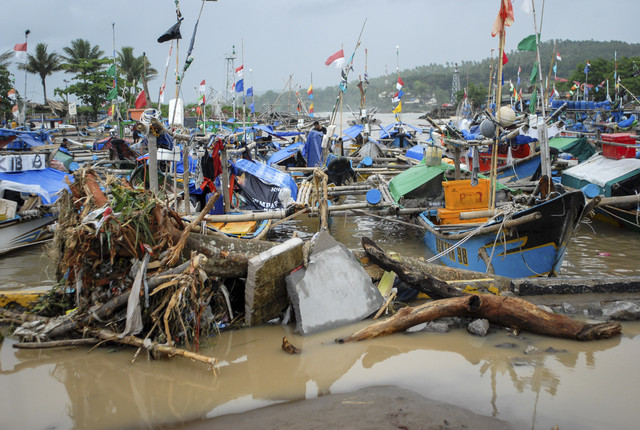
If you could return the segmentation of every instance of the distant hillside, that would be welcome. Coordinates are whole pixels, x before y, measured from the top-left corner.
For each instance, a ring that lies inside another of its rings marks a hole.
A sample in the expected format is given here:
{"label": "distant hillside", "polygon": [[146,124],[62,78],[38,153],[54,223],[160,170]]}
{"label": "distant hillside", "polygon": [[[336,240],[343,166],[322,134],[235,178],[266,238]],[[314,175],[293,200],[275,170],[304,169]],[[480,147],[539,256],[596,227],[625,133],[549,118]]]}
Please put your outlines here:
{"label": "distant hillside", "polygon": [[[607,72],[610,69],[610,86],[613,86],[613,64],[614,52],[617,52],[619,74],[628,89],[637,88],[640,93],[640,77],[633,78],[633,59],[640,65],[640,44],[632,44],[616,41],[607,42],[558,40],[556,50],[561,56],[562,60],[558,62],[557,77],[572,80],[584,80],[583,70],[587,60],[598,65],[600,70],[589,76],[589,83],[600,83],[602,79],[608,79]],[[421,112],[427,110],[431,105],[449,102],[454,68],[453,63],[420,66],[410,70],[402,70],[400,74],[404,82],[403,112]],[[365,95],[368,108],[378,107],[380,112],[390,112],[393,107],[391,97],[395,92],[396,74],[371,78]],[[487,90],[489,83],[490,57],[480,61],[465,61],[458,65],[462,89],[470,82],[477,88]],[[526,87],[535,59],[535,52],[514,51],[507,52],[509,62],[504,67],[504,80],[516,83],[518,68],[522,69],[520,75],[522,85]],[[314,107],[316,112],[331,110],[338,94],[338,86],[336,82],[336,86],[324,88],[314,88]],[[351,74],[347,91],[344,98],[345,112],[348,106],[356,112],[360,102],[360,96],[356,74]],[[553,40],[541,43],[540,49],[542,69],[546,79],[551,66],[552,57],[555,53]],[[254,100],[256,109],[261,111],[273,105],[280,93],[269,91]],[[281,97],[278,105],[274,110],[296,112],[296,97]],[[308,106],[306,91],[300,96]],[[287,99],[294,105],[286,106]],[[496,58],[493,65],[497,68]]]}

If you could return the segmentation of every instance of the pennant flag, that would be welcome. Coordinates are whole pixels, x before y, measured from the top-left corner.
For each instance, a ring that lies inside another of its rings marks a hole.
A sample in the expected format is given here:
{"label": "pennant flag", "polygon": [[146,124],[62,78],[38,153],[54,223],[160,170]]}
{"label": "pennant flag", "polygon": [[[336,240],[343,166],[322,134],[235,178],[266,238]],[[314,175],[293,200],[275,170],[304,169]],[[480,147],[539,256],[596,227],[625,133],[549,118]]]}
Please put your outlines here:
{"label": "pennant flag", "polygon": [[106,75],[115,78],[116,76],[116,65],[114,64],[112,64],[106,72]]}
{"label": "pennant flag", "polygon": [[398,78],[396,86],[398,90],[399,92],[404,85],[404,84],[403,80],[399,77]]}
{"label": "pennant flag", "polygon": [[249,97],[253,97],[254,93],[253,95],[253,88],[251,87],[249,87],[246,92],[246,96]]}
{"label": "pennant flag", "polygon": [[536,110],[537,98],[537,90],[534,89],[534,91],[531,96],[529,110],[531,114],[535,114]]}
{"label": "pennant flag", "polygon": [[23,58],[26,56],[27,48],[27,43],[25,42],[26,43],[16,44],[14,47],[15,56],[18,58]]}
{"label": "pennant flag", "polygon": [[309,109],[309,113],[311,117],[313,117],[314,111],[314,107],[313,103],[311,103]]}
{"label": "pennant flag", "polygon": [[199,100],[198,104],[201,105],[205,105],[206,103],[205,95],[203,94],[199,99]]}
{"label": "pennant flag", "polygon": [[491,33],[492,37],[495,37],[499,32],[503,31],[505,26],[511,26],[514,20],[514,14],[511,0],[501,0],[501,4],[499,12],[493,25]]}
{"label": "pennant flag", "polygon": [[587,74],[590,70],[590,63],[587,59],[587,62],[584,69],[584,73]]}
{"label": "pennant flag", "polygon": [[117,98],[117,90],[116,88],[112,88],[108,93],[106,98],[108,99],[106,100],[113,100]]}
{"label": "pennant flag", "polygon": [[562,59],[559,53],[560,52],[556,52],[556,60],[558,61],[562,61]]}
{"label": "pennant flag", "polygon": [[135,107],[138,109],[142,108],[146,106],[146,99],[145,92],[143,89],[138,95],[136,98],[135,103]]}
{"label": "pennant flag", "polygon": [[392,103],[396,103],[400,101],[401,98],[404,94],[405,93],[401,90],[400,90],[393,96],[392,101]]}
{"label": "pennant flag", "polygon": [[536,62],[533,67],[530,77],[530,83],[532,86],[535,82],[538,72],[538,63]]}
{"label": "pennant flag", "polygon": [[343,49],[340,49],[340,50],[329,57],[327,59],[324,64],[328,66],[334,62],[338,68],[342,67],[342,66],[344,62],[344,54]]}
{"label": "pennant flag", "polygon": [[235,84],[235,92],[243,92],[244,90],[244,86],[243,79],[239,79]]}
{"label": "pennant flag", "polygon": [[307,93],[310,97],[313,93],[313,84],[311,84],[307,91]]}
{"label": "pennant flag", "polygon": [[115,104],[112,104],[110,108],[108,109],[107,114],[109,116],[113,116],[115,111]]}
{"label": "pennant flag", "polygon": [[254,102],[252,102],[249,107],[250,107],[250,109],[251,113],[255,113],[255,107]]}
{"label": "pennant flag", "polygon": [[516,101],[518,98],[518,96],[516,88],[514,86],[513,91],[513,97]]}
{"label": "pennant flag", "polygon": [[199,89],[199,91],[204,93],[205,91],[206,93],[206,84],[204,79],[200,84]]}
{"label": "pennant flag", "polygon": [[180,27],[181,23],[181,19],[157,39],[158,42],[161,43],[171,40],[177,39],[181,39]]}
{"label": "pennant flag", "polygon": [[536,38],[535,34],[533,34],[526,37],[517,45],[517,49],[523,51],[536,51]]}
{"label": "pennant flag", "polygon": [[165,85],[164,82],[160,90],[160,95],[159,100],[160,98],[160,103],[162,103],[164,102],[165,86]]}
{"label": "pennant flag", "polygon": [[402,110],[402,106],[400,101],[398,104],[392,111],[395,114],[400,113]]}
{"label": "pennant flag", "polygon": [[554,85],[553,94],[553,95],[557,97],[560,96],[560,95],[556,88],[555,87]]}
{"label": "pennant flag", "polygon": [[553,67],[553,71],[555,75],[557,72],[557,63],[554,63]]}
{"label": "pennant flag", "polygon": [[506,54],[507,53],[503,51],[503,55],[502,62],[503,65],[508,63],[508,59]]}
{"label": "pennant flag", "polygon": [[523,3],[521,4],[521,8],[526,14],[530,15],[532,12],[532,5],[531,1],[533,0],[523,0]]}
{"label": "pennant flag", "polygon": [[15,101],[17,97],[17,93],[15,89],[13,88],[8,91],[7,96],[10,99]]}

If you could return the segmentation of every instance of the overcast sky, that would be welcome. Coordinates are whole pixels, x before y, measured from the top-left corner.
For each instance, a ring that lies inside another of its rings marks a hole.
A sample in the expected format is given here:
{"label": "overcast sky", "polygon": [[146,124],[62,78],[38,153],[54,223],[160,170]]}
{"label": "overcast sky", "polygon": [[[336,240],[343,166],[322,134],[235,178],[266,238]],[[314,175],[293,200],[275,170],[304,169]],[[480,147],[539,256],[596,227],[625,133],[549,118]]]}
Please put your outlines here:
{"label": "overcast sky", "polygon": [[[313,73],[314,88],[325,87],[339,83],[339,70],[325,66],[324,60],[343,46],[347,58],[352,53],[362,26],[366,19],[361,45],[355,56],[354,78],[364,72],[365,61],[364,48],[368,50],[368,72],[371,78],[395,71],[398,57],[400,70],[430,63],[442,63],[487,58],[499,42],[489,34],[499,8],[500,0],[221,0],[205,2],[196,38],[192,65],[186,73],[182,93],[187,102],[197,100],[196,88],[204,78],[208,87],[223,92],[225,87],[225,60],[235,44],[237,57],[234,65],[239,67],[244,56],[245,88],[253,85],[257,94],[267,90],[281,91],[292,74],[294,84],[307,90]],[[151,98],[157,101],[170,43],[157,44],[157,38],[176,22],[175,0],[32,0],[6,1],[2,4],[3,26],[1,52],[13,49],[14,44],[24,42],[25,30],[30,29],[28,52],[34,54],[36,43],[46,43],[51,51],[60,52],[76,38],[87,39],[111,56],[113,49],[112,23],[115,23],[116,51],[123,46],[134,46],[134,54],[141,55],[144,51],[161,75],[150,83]],[[618,0],[610,5],[605,2],[592,0],[545,0],[541,40],[558,39],[640,42],[640,32],[637,28],[637,0]],[[180,7],[184,18],[179,53],[180,69],[184,63],[186,52],[202,2],[198,0],[180,0]],[[514,0],[515,22],[507,31],[506,50],[514,49],[520,40],[533,32],[533,18],[521,10],[522,0]],[[27,78],[28,99],[41,102],[43,98],[39,77],[30,74]],[[48,96],[53,97],[53,88],[64,87],[63,79],[70,79],[70,75],[59,72],[47,79]],[[175,93],[175,47],[167,81],[168,94]],[[17,91],[24,92],[25,75],[13,65],[9,69],[14,73]],[[542,9],[542,0],[535,0],[536,12],[539,22]]]}

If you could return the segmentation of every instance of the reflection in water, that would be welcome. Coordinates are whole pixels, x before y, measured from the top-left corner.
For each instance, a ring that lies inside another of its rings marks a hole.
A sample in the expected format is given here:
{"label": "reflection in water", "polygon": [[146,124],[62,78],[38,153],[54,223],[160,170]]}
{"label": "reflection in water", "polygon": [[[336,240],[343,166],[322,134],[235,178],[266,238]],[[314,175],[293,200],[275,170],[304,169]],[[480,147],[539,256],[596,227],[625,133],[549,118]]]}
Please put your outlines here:
{"label": "reflection in water", "polygon": [[[556,424],[570,428],[597,428],[607,420],[618,428],[626,428],[633,418],[623,413],[627,392],[637,389],[640,379],[632,359],[625,368],[616,361],[616,355],[623,354],[637,357],[640,350],[638,339],[632,337],[584,343],[528,335],[513,337],[502,331],[478,339],[459,329],[443,335],[426,333],[400,334],[353,344],[338,345],[332,341],[364,326],[357,325],[303,338],[280,325],[229,332],[212,339],[202,352],[220,359],[219,376],[215,376],[198,364],[182,359],[147,361],[141,356],[131,365],[132,350],[98,349],[90,353],[85,349],[29,351],[12,349],[7,338],[0,350],[0,416],[10,417],[8,424],[16,424],[21,428],[42,428],[54,421],[62,428],[88,429],[146,427],[238,412],[279,402],[351,391],[368,386],[395,385],[413,390],[429,397],[469,408],[478,413],[497,416],[515,423],[531,423],[531,428],[550,428]],[[33,393],[15,390],[29,372],[35,373],[27,382],[38,386],[41,393],[58,393],[55,400],[65,410],[66,420],[57,419],[53,410],[28,418],[26,426],[22,415],[33,406]],[[304,351],[298,356],[288,355],[279,349],[283,335]],[[608,389],[603,385],[589,391],[576,384],[576,377],[581,380],[606,381],[616,387]],[[586,400],[607,405],[606,411],[583,409]],[[530,345],[543,351],[527,356],[523,351]],[[640,323],[625,325],[632,333],[640,331]],[[561,413],[548,408],[556,403],[563,404]],[[513,348],[495,347],[506,343],[515,344]],[[544,353],[550,346],[555,352]],[[597,368],[611,369],[604,373]]]}

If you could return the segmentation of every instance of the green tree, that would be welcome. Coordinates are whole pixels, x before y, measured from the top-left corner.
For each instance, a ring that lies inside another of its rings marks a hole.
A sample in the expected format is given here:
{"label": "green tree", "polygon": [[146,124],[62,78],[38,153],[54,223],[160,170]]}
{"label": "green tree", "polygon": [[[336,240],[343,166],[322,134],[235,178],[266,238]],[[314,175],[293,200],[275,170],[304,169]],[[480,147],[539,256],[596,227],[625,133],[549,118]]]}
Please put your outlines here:
{"label": "green tree", "polygon": [[0,68],[7,68],[15,54],[11,51],[10,50],[0,54]]}
{"label": "green tree", "polygon": [[20,70],[25,70],[29,73],[37,75],[40,77],[43,89],[44,97],[44,103],[47,104],[46,78],[54,73],[54,72],[62,70],[61,57],[55,51],[51,53],[47,52],[47,45],[39,42],[36,46],[36,50],[35,55],[27,54],[27,59],[26,63],[21,63],[17,65]]}
{"label": "green tree", "polygon": [[108,93],[111,88],[113,77],[108,76],[105,67],[109,64],[110,60],[105,58],[103,59],[79,59],[75,66],[77,69],[76,75],[72,78],[73,84],[64,89],[56,88],[57,94],[72,94],[82,101],[83,104],[91,108],[94,118],[95,118],[106,99]]}
{"label": "green tree", "polygon": [[117,62],[124,76],[125,83],[123,86],[125,90],[125,97],[128,109],[138,88],[138,84],[142,83],[145,93],[149,97],[148,89],[146,84],[147,80],[153,79],[158,74],[157,70],[152,67],[146,55],[136,57],[133,52],[134,47],[123,47],[117,58]]}
{"label": "green tree", "polygon": [[0,114],[4,119],[11,118],[11,110],[14,103],[8,96],[8,91],[13,88],[13,84],[11,81],[11,76],[9,72],[6,67],[0,65]]}
{"label": "green tree", "polygon": [[78,38],[72,41],[70,46],[62,48],[65,55],[61,58],[66,62],[65,67],[67,73],[75,73],[79,71],[77,67],[78,63],[84,60],[100,59],[104,56],[104,52],[100,49],[98,45],[92,46],[88,40]]}
{"label": "green tree", "polygon": [[[482,106],[486,102],[488,93],[485,87],[481,84],[476,84],[473,82],[469,82],[467,89],[467,96],[476,108]],[[459,104],[462,99],[464,95],[464,89],[456,93],[456,103]]]}

